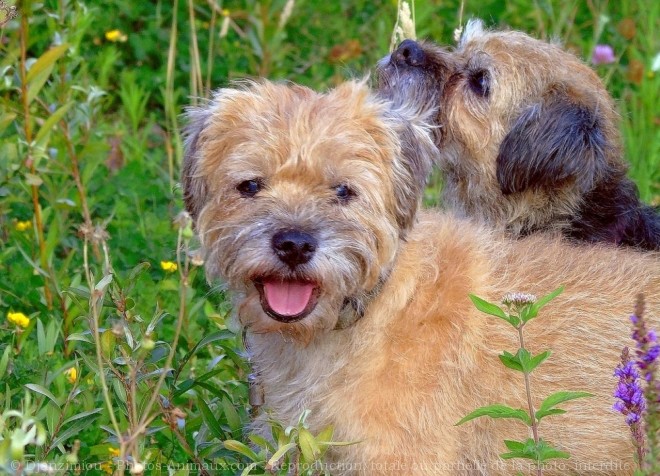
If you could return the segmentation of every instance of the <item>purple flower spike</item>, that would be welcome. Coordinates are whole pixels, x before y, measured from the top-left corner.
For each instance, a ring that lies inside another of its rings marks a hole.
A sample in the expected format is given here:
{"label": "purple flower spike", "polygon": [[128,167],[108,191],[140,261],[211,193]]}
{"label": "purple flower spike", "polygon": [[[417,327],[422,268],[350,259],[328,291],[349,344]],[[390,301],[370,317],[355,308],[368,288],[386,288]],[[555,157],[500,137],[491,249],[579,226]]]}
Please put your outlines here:
{"label": "purple flower spike", "polygon": [[660,355],[660,344],[658,344],[658,340],[656,332],[652,329],[648,329],[643,318],[643,310],[630,316],[633,327],[632,339],[636,342],[637,367],[640,369],[646,381],[650,381],[652,377],[654,365]]}
{"label": "purple flower spike", "polygon": [[614,372],[614,375],[619,378],[618,384],[613,396],[617,399],[612,408],[626,417],[625,420],[630,427],[634,443],[638,453],[638,458],[643,458],[644,452],[644,433],[642,427],[642,417],[646,408],[646,403],[643,390],[640,384],[641,379],[638,370],[631,360],[628,347],[624,347],[621,356],[621,362]]}
{"label": "purple flower spike", "polygon": [[610,45],[596,45],[594,49],[591,61],[594,65],[610,64],[615,62],[615,57],[613,49]]}

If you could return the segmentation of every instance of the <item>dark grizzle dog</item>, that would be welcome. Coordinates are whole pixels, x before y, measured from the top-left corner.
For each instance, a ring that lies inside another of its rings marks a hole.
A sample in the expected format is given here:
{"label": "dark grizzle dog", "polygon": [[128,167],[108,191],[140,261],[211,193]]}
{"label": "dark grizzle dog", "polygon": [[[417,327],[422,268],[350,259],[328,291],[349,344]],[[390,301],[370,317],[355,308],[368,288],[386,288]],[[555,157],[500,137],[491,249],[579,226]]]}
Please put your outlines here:
{"label": "dark grizzle dog", "polygon": [[608,242],[648,249],[660,249],[660,216],[656,210],[640,202],[635,184],[626,177],[627,166],[622,157],[617,123],[618,117],[612,100],[596,74],[576,57],[556,46],[513,31],[485,31],[480,21],[470,21],[456,50],[448,51],[429,43],[403,42],[396,51],[380,62],[378,74],[380,91],[400,102],[423,99],[436,103],[438,110],[435,140],[441,152],[440,165],[446,180],[443,197],[446,205],[466,215],[479,217],[494,225],[504,227],[515,235],[523,235],[542,230],[556,230],[574,239],[595,242]]}

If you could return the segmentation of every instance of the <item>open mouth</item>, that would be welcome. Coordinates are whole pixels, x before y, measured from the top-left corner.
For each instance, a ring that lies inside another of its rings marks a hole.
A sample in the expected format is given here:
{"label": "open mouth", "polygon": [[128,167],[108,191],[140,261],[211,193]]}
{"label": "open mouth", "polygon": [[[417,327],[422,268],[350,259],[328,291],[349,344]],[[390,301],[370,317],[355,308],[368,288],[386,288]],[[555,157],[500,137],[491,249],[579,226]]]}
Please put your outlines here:
{"label": "open mouth", "polygon": [[266,314],[277,321],[285,323],[290,323],[298,321],[304,318],[313,311],[316,306],[318,299],[319,289],[317,285],[311,282],[306,281],[284,280],[269,277],[255,280],[254,284],[260,295],[261,306]]}

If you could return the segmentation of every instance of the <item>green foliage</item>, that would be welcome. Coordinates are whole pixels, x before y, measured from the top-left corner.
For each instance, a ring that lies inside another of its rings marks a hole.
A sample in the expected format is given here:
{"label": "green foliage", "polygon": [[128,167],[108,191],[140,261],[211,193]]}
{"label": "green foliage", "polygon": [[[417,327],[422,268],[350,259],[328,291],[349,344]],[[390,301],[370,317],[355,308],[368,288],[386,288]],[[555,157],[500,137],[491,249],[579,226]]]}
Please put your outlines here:
{"label": "green foliage", "polygon": [[[237,464],[245,474],[284,471],[284,462],[320,462],[331,445],[332,429],[313,435],[302,418],[297,426],[283,429],[274,422],[271,440],[242,433],[250,420],[246,381],[248,372],[240,337],[229,331],[231,306],[222,290],[210,291],[201,272],[192,264],[195,246],[185,226],[173,223],[182,207],[178,177],[182,156],[179,116],[186,105],[208,99],[211,90],[238,78],[261,75],[294,81],[322,90],[348,77],[364,75],[387,51],[396,14],[396,1],[346,0],[323,2],[264,0],[141,2],[122,0],[101,3],[82,0],[19,2],[18,17],[0,28],[0,400],[2,404],[0,455],[7,463],[7,448],[19,448],[35,462],[98,463],[97,473],[121,470],[120,461],[129,456],[138,463],[215,463],[222,474],[235,474],[230,464]],[[660,10],[659,2],[578,2],[565,9],[562,2],[540,1],[531,9],[527,0],[466,2],[463,18],[480,17],[495,25],[509,25],[546,38],[555,36],[588,59],[595,43],[610,43],[617,53],[617,63],[596,68],[621,105],[622,134],[633,175],[645,200],[657,198],[660,169],[657,99],[660,75],[650,67],[658,52],[655,37]],[[415,2],[418,35],[449,45],[459,20],[459,0]],[[549,355],[502,354],[506,366],[531,371]],[[515,326],[535,316],[540,306],[516,317],[495,305],[490,312]],[[442,181],[436,176],[428,190],[427,203],[436,203]],[[536,419],[559,412],[558,403],[538,410]],[[8,321],[8,313],[22,313],[26,327]],[[237,451],[229,441],[239,441],[247,451]],[[15,475],[28,468],[4,468]],[[130,445],[120,435],[132,435]]]}
{"label": "green foliage", "polygon": [[270,420],[272,439],[269,440],[255,434],[248,436],[252,448],[246,444],[235,440],[228,440],[224,442],[225,448],[246,458],[249,462],[242,474],[276,474],[284,476],[291,473],[292,468],[296,468],[294,473],[303,476],[322,475],[329,475],[323,464],[323,457],[330,447],[356,444],[349,442],[336,442],[332,441],[334,429],[330,426],[322,430],[315,437],[309,430],[306,421],[309,415],[309,411],[303,411],[296,425],[284,428],[278,421]]}
{"label": "green foliage", "polygon": [[523,328],[533,319],[537,317],[540,310],[563,292],[564,287],[562,286],[539,299],[532,295],[523,293],[507,293],[502,300],[503,305],[507,310],[474,295],[469,296],[476,308],[486,314],[502,319],[516,329],[519,339],[520,347],[515,354],[505,351],[498,357],[505,367],[523,374],[527,398],[528,410],[516,409],[504,404],[494,404],[478,408],[455,424],[460,425],[476,418],[485,416],[495,419],[503,418],[520,420],[528,427],[533,436],[525,441],[505,440],[505,445],[509,451],[500,455],[504,460],[519,458],[533,460],[536,464],[537,474],[541,475],[544,462],[554,459],[567,459],[571,455],[557,449],[539,437],[539,424],[544,417],[563,414],[565,410],[555,407],[560,404],[571,400],[593,396],[588,392],[560,391],[552,394],[543,400],[539,409],[534,411],[529,375],[552,354],[549,350],[533,355],[524,346]]}

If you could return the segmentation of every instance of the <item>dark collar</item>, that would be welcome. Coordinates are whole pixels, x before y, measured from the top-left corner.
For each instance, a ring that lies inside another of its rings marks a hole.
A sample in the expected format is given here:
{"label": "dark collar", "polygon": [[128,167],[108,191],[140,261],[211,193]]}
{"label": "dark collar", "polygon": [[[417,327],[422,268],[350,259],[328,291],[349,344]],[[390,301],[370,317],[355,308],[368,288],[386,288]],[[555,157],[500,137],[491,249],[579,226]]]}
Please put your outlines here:
{"label": "dark collar", "polygon": [[360,295],[346,298],[343,306],[340,311],[338,320],[334,330],[341,330],[350,327],[363,317],[368,307],[380,293],[389,276],[389,272],[382,275],[374,288],[368,292]]}

